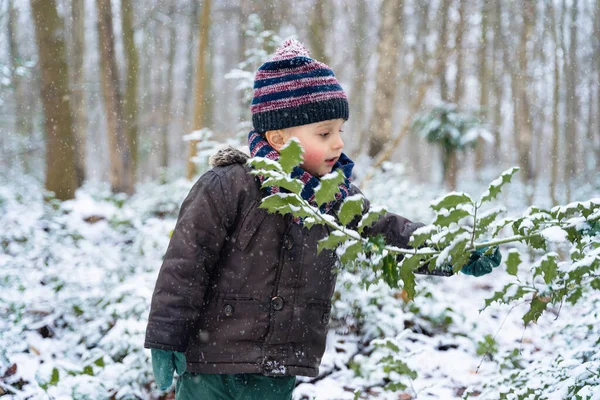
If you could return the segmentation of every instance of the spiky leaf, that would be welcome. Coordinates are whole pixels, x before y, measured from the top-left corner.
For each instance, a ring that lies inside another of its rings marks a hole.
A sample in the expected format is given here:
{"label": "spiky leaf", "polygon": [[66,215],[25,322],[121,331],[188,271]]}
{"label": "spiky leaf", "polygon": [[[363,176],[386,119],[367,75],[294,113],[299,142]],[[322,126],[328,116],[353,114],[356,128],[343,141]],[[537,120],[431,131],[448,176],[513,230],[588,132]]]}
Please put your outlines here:
{"label": "spiky leaf", "polygon": [[317,246],[317,250],[318,254],[324,249],[329,249],[334,250],[342,243],[348,239],[346,235],[338,231],[334,231],[328,236],[318,241]]}
{"label": "spiky leaf", "polygon": [[286,145],[281,148],[279,152],[280,154],[279,163],[281,167],[285,173],[289,174],[293,171],[294,167],[298,166],[303,160],[303,151],[302,147],[297,139],[293,138],[287,142]]}
{"label": "spiky leaf", "polygon": [[530,308],[527,312],[522,318],[526,326],[530,322],[538,323],[537,321],[541,315],[546,309],[550,298],[534,296],[530,304]]}
{"label": "spiky leaf", "polygon": [[520,169],[517,167],[513,167],[503,172],[497,179],[496,179],[490,184],[487,190],[483,193],[479,202],[479,206],[486,202],[494,200],[501,191],[503,186],[511,181],[513,175]]}
{"label": "spiky leaf", "polygon": [[338,215],[340,222],[344,225],[348,225],[352,221],[358,216],[362,215],[362,213],[364,202],[364,197],[360,196],[351,196],[345,199],[340,208]]}
{"label": "spiky leaf", "polygon": [[461,218],[467,217],[471,215],[468,211],[461,209],[454,209],[449,212],[445,214],[438,214],[435,219],[434,224],[438,226],[448,226],[453,222],[457,223]]}
{"label": "spiky leaf", "polygon": [[506,262],[507,268],[507,273],[511,275],[516,276],[518,271],[518,267],[521,263],[520,254],[516,251],[510,251],[507,258]]}
{"label": "spiky leaf", "polygon": [[325,203],[327,203],[335,199],[335,195],[340,191],[339,186],[345,179],[344,175],[341,171],[337,170],[333,172],[324,176],[320,180],[320,185],[316,188],[315,193],[315,202],[320,206]]}
{"label": "spiky leaf", "polygon": [[[415,279],[415,275],[413,271],[414,267],[411,267],[410,262],[401,264],[400,269],[400,277],[403,283],[403,289],[406,291],[408,300],[413,300],[415,296],[416,292],[415,288],[416,284]],[[419,260],[416,260],[417,265]]]}
{"label": "spiky leaf", "polygon": [[381,208],[371,207],[368,212],[364,214],[361,220],[358,225],[358,229],[359,233],[363,233],[364,229],[370,226],[377,221],[387,213],[387,209]]}
{"label": "spiky leaf", "polygon": [[437,212],[444,208],[449,209],[453,208],[460,204],[471,204],[474,202],[469,195],[465,193],[452,192],[448,194],[441,198],[435,200],[430,203],[430,208]]}

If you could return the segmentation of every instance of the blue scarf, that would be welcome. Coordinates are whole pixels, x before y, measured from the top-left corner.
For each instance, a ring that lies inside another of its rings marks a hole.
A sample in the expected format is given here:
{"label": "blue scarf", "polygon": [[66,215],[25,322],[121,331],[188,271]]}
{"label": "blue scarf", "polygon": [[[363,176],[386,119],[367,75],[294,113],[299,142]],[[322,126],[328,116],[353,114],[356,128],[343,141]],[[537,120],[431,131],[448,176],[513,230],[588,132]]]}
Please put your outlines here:
{"label": "blue scarf", "polygon": [[[294,168],[291,174],[291,178],[297,179],[303,182],[304,186],[301,192],[301,197],[314,207],[318,207],[321,213],[326,214],[339,202],[343,201],[348,196],[351,183],[350,183],[354,162],[343,153],[333,167],[332,171],[341,170],[345,177],[344,181],[340,184],[339,189],[335,196],[335,200],[320,206],[314,201],[315,195],[314,190],[320,183],[320,179],[314,176],[298,166]],[[251,157],[261,157],[276,161],[279,159],[280,155],[275,149],[271,147],[266,139],[255,131],[251,131],[248,136],[248,141]],[[286,189],[275,186],[270,186],[265,189],[269,194],[273,194],[281,192],[290,193]],[[298,223],[303,222],[298,217],[293,220]],[[264,176],[259,176],[261,183],[265,180]]]}

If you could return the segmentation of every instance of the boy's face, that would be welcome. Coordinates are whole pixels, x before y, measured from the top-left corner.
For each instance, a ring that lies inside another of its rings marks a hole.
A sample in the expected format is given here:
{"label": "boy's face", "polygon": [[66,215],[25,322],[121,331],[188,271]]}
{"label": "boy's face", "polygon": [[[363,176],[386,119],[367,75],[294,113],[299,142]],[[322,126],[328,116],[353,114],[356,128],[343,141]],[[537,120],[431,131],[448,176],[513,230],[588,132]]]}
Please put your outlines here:
{"label": "boy's face", "polygon": [[286,143],[291,136],[297,138],[304,149],[302,168],[314,176],[320,177],[331,172],[334,165],[336,163],[342,152],[344,145],[341,134],[343,132],[341,128],[345,120],[340,118],[284,129]]}

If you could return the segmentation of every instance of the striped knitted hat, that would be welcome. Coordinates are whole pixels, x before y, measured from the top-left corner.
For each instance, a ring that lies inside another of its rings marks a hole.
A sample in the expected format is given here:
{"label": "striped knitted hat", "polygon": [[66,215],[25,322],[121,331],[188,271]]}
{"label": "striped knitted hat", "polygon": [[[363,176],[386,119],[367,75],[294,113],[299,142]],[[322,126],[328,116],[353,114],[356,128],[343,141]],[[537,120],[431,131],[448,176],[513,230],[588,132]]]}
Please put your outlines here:
{"label": "striped knitted hat", "polygon": [[258,132],[263,132],[308,124],[325,120],[341,118],[347,120],[349,116],[349,110],[347,98],[334,73],[327,65],[310,58],[308,49],[300,42],[294,39],[288,39],[277,50],[273,58],[264,63],[255,74],[253,98],[251,108],[254,129]]}

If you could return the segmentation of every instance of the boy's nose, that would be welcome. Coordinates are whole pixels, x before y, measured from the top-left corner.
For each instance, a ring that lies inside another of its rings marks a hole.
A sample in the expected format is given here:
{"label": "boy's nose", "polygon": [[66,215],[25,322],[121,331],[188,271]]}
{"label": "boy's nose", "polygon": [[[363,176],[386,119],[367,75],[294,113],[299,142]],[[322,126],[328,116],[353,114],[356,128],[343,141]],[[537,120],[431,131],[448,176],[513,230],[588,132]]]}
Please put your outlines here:
{"label": "boy's nose", "polygon": [[333,147],[335,149],[341,149],[344,147],[344,143],[342,137],[338,133],[336,141],[334,142]]}

